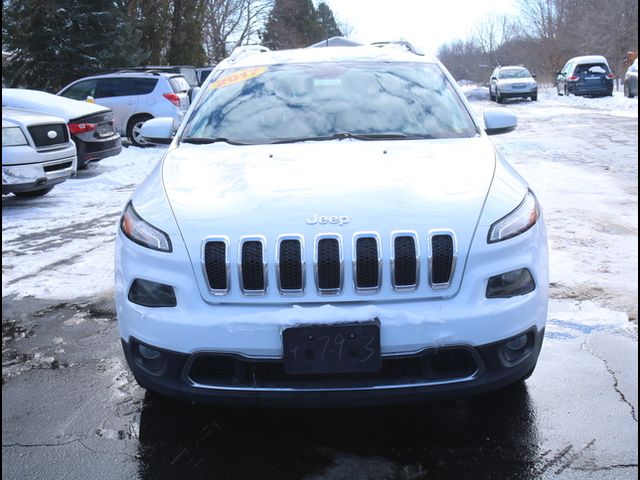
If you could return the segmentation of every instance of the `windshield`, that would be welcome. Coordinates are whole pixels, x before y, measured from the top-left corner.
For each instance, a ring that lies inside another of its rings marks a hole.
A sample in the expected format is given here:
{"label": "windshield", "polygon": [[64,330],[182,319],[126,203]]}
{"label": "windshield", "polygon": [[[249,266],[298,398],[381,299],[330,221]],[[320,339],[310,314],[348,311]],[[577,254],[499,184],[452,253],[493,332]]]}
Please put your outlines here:
{"label": "windshield", "polygon": [[500,71],[499,78],[502,79],[511,79],[526,78],[530,78],[531,76],[530,72],[526,69],[522,68],[516,69],[504,69]]}
{"label": "windshield", "polygon": [[370,139],[393,138],[452,138],[473,136],[476,132],[474,123],[449,81],[436,65],[419,63],[343,62],[277,65],[219,71],[213,78],[187,122],[181,140],[204,144],[206,138],[241,143],[266,143],[354,137]]}

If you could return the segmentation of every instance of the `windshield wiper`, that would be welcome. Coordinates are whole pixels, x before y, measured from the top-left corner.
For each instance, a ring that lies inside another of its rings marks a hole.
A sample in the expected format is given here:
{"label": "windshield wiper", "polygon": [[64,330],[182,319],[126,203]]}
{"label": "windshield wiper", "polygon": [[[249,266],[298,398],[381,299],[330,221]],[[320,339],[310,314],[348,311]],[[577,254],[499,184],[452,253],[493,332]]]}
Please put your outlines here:
{"label": "windshield wiper", "polygon": [[360,134],[345,132],[339,132],[331,135],[310,137],[297,137],[287,138],[270,142],[272,144],[276,144],[295,143],[309,141],[323,141],[348,139],[367,140],[394,140],[417,139],[424,139],[435,138],[430,135],[409,135],[401,133],[382,133]]}
{"label": "windshield wiper", "polygon": [[187,143],[199,145],[205,144],[220,143],[227,143],[233,145],[248,145],[250,144],[234,140],[224,137],[214,137],[216,138],[208,137],[186,137],[181,139],[181,143]]}

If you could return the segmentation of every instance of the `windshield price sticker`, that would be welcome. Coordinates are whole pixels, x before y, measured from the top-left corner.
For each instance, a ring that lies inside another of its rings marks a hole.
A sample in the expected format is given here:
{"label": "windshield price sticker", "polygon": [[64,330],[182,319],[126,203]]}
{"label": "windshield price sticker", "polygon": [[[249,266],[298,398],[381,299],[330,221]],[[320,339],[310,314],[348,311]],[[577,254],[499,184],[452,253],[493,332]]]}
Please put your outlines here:
{"label": "windshield price sticker", "polygon": [[269,69],[266,67],[256,67],[248,69],[242,70],[226,76],[219,80],[218,80],[211,84],[210,88],[213,89],[222,88],[234,84],[244,82],[248,80],[259,76],[266,72]]}

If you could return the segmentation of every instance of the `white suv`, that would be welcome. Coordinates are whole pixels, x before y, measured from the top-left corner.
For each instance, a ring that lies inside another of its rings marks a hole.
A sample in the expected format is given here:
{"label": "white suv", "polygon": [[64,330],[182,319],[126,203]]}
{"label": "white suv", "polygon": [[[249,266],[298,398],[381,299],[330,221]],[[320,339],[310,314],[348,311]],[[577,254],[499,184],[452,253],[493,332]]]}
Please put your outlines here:
{"label": "white suv", "polygon": [[[487,135],[515,129],[517,119],[505,109],[486,110],[482,128],[452,77],[438,61],[408,51],[400,45],[274,50],[243,49],[218,65],[207,80],[160,163],[133,194],[121,217],[116,246],[115,291],[118,321],[126,359],[139,384],[154,391],[185,399],[228,403],[309,405],[400,402],[419,397],[459,396],[496,389],[525,378],[533,372],[542,344],[548,304],[547,242],[540,206],[526,183],[500,155]],[[171,141],[171,119],[154,119],[143,125],[142,135],[156,142]]]}
{"label": "white suv", "polygon": [[109,108],[113,111],[114,124],[120,134],[127,137],[134,146],[144,146],[148,145],[140,136],[140,128],[146,120],[158,117],[172,117],[174,132],[178,128],[190,103],[188,93],[191,87],[183,76],[175,74],[128,72],[118,72],[118,73],[88,77],[76,81],[63,88],[58,95],[78,100],[88,100]]}

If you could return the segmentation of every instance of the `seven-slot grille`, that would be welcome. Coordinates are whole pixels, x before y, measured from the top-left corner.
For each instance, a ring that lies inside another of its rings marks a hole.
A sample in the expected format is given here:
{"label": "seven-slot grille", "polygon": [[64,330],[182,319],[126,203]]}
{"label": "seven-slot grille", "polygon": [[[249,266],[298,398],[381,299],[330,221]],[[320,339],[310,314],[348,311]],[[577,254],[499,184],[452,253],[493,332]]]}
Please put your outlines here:
{"label": "seven-slot grille", "polygon": [[36,147],[40,148],[45,147],[50,147],[58,145],[66,144],[69,140],[67,128],[65,124],[47,124],[43,125],[29,126],[28,129],[31,136]]}
{"label": "seven-slot grille", "polygon": [[[453,275],[456,257],[454,235],[449,232],[431,234],[428,238],[428,261],[421,260],[418,236],[412,232],[399,232],[391,236],[390,249],[391,285],[395,291],[416,290],[419,286],[420,263],[428,263],[428,278],[430,287],[434,289],[448,288]],[[380,236],[373,233],[360,233],[353,236],[353,256],[352,263],[354,288],[357,293],[375,293],[381,289],[383,265],[381,253],[382,248]],[[343,265],[344,261],[342,237],[338,235],[326,235],[315,239],[314,251],[315,288],[319,295],[335,295],[341,293],[344,287]],[[305,261],[303,236],[289,235],[279,238],[275,248],[276,274],[280,295],[300,295],[305,293]],[[246,295],[263,295],[267,293],[267,263],[266,240],[262,237],[246,237],[241,240],[238,249],[238,282],[241,292]],[[211,292],[218,295],[229,293],[232,281],[230,273],[229,240],[220,236],[205,240],[203,265]]]}

